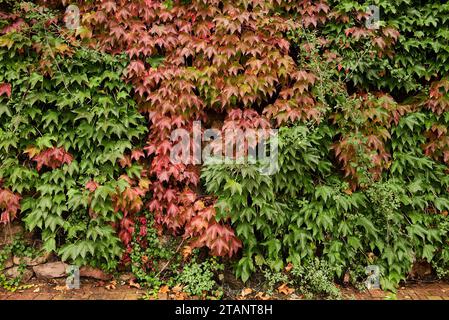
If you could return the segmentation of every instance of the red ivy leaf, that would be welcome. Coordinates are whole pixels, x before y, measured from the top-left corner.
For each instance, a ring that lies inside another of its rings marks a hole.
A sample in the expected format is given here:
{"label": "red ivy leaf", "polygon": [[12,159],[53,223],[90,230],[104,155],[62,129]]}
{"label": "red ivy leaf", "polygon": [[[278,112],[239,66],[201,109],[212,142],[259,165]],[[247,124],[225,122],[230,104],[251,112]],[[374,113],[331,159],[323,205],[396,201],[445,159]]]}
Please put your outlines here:
{"label": "red ivy leaf", "polygon": [[17,214],[20,209],[20,202],[21,198],[20,195],[14,193],[6,189],[0,189],[0,212],[1,212],[0,218],[0,222],[5,224],[11,222],[15,218]]}
{"label": "red ivy leaf", "polygon": [[37,164],[37,170],[39,171],[44,166],[54,169],[61,167],[64,164],[69,164],[73,161],[73,157],[70,153],[66,152],[64,148],[60,147],[60,148],[53,147],[45,150],[32,158]]}
{"label": "red ivy leaf", "polygon": [[2,83],[1,85],[0,83],[0,96],[5,95],[9,98],[11,95],[11,84],[6,83]]}
{"label": "red ivy leaf", "polygon": [[99,184],[92,180],[90,181],[86,184],[86,189],[87,189],[92,192],[94,192],[99,186]]}

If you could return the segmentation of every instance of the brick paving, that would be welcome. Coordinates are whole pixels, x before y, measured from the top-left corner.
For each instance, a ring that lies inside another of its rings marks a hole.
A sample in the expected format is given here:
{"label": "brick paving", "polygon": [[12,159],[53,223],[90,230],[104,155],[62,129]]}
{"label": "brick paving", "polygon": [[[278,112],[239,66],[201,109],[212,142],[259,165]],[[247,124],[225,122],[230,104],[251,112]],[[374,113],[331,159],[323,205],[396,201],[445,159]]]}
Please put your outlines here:
{"label": "brick paving", "polygon": [[[141,299],[146,295],[146,290],[130,287],[124,283],[116,284],[114,288],[105,288],[111,283],[106,283],[89,280],[82,280],[80,289],[72,290],[66,289],[64,280],[60,279],[47,282],[33,280],[29,283],[30,288],[14,292],[10,292],[0,289],[0,300],[136,300]],[[412,283],[400,288],[393,298],[400,300],[449,300],[449,283],[436,282],[434,283]],[[342,289],[343,298],[349,300],[385,300],[388,293],[379,290],[374,290],[362,292],[349,288]],[[164,295],[161,299],[168,296]]]}
{"label": "brick paving", "polygon": [[108,289],[105,287],[111,284],[109,282],[103,283],[103,282],[87,280],[82,279],[80,289],[74,289],[70,290],[65,287],[65,280],[61,279],[46,282],[33,280],[28,284],[32,287],[23,290],[19,290],[15,292],[10,292],[0,289],[0,300],[137,300],[141,298],[145,295],[146,291],[141,289],[132,288],[124,284],[116,284],[114,288]]}
{"label": "brick paving", "polygon": [[[436,282],[432,283],[411,283],[399,288],[394,298],[398,300],[449,300],[449,283],[443,282]],[[366,300],[386,300],[389,293],[381,290],[367,290],[364,292],[358,292],[353,289],[343,289],[343,295],[345,299]]]}

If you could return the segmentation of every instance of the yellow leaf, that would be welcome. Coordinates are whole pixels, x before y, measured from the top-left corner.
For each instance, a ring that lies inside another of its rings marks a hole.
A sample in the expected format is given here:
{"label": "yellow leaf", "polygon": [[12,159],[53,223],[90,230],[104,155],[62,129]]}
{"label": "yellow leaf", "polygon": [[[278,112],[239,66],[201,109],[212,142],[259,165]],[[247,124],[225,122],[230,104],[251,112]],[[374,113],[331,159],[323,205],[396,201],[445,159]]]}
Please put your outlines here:
{"label": "yellow leaf", "polygon": [[9,49],[13,46],[14,42],[12,39],[5,37],[0,37],[0,47],[7,47]]}
{"label": "yellow leaf", "polygon": [[147,190],[149,189],[149,185],[151,184],[150,180],[145,178],[142,178],[139,182],[139,187],[143,190]]}
{"label": "yellow leaf", "polygon": [[81,39],[90,38],[92,37],[92,31],[84,26],[83,26],[76,29],[76,34],[78,37],[79,35]]}
{"label": "yellow leaf", "polygon": [[187,259],[192,253],[192,247],[191,247],[187,245],[183,247],[182,251],[182,255],[184,260],[188,260]]}
{"label": "yellow leaf", "polygon": [[196,211],[200,211],[204,209],[205,207],[205,205],[203,201],[199,200],[200,201],[195,202],[194,206],[194,210]]}
{"label": "yellow leaf", "polygon": [[58,53],[70,52],[72,50],[65,44],[60,44],[56,46],[55,49]]}
{"label": "yellow leaf", "polygon": [[28,154],[29,158],[34,158],[34,156],[35,156],[40,152],[37,148],[33,146],[31,146],[27,147],[24,151],[25,154]]}

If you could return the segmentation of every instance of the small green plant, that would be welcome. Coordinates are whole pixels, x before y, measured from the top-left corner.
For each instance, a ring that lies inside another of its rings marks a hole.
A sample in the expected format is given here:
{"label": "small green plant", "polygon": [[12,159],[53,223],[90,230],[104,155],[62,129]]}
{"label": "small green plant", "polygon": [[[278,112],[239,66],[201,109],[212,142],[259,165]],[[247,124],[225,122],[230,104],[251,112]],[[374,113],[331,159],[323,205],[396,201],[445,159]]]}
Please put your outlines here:
{"label": "small green plant", "polygon": [[162,244],[157,233],[157,230],[153,228],[153,218],[151,214],[147,212],[145,216],[140,218],[139,222],[136,226],[132,243],[132,250],[130,254],[131,262],[131,270],[139,282],[151,288],[157,289],[168,279],[163,279],[164,276],[170,280],[170,271],[176,269],[179,264],[170,247]]}
{"label": "small green plant", "polygon": [[177,282],[184,286],[183,290],[191,295],[198,296],[205,296],[207,293],[212,291],[216,285],[216,281],[214,279],[216,272],[224,269],[224,266],[218,262],[216,258],[212,258],[201,263],[193,261],[185,265],[182,271],[177,278]]}
{"label": "small green plant", "polygon": [[[12,242],[12,243],[4,246],[0,251],[0,270],[5,269],[6,261],[14,256],[21,258],[26,257],[31,258],[35,256],[36,252],[34,248],[26,244],[22,236],[17,236]],[[13,292],[25,288],[26,286],[21,285],[22,280],[26,265],[22,258],[18,267],[18,275],[13,278],[8,278],[4,272],[0,272],[0,287],[6,290]]]}
{"label": "small green plant", "polygon": [[355,265],[352,269],[348,270],[349,274],[349,276],[350,284],[359,291],[364,291],[367,289],[366,286],[365,281],[367,277],[366,272],[366,268],[361,265]]}
{"label": "small green plant", "polygon": [[[20,216],[26,228],[39,234],[46,251],[53,252],[63,260],[76,265],[90,265],[110,271],[115,269],[124,250],[120,240],[128,240],[120,228],[113,228],[127,214],[116,205],[117,201],[124,201],[122,194],[129,186],[128,182],[120,178],[125,172],[130,179],[140,175],[140,168],[136,165],[124,169],[118,163],[125,153],[135,149],[138,141],[146,131],[144,120],[132,98],[131,87],[123,82],[122,76],[128,60],[123,56],[111,56],[82,46],[52,21],[57,20],[58,13],[30,2],[16,1],[11,13],[0,16],[0,29],[14,25],[16,15],[21,17],[22,26],[0,35],[0,148],[0,172],[1,188],[7,192],[0,208],[11,202],[5,200],[9,193],[13,193],[16,198],[20,196]],[[11,218],[18,209],[14,205],[6,219],[1,208],[2,222]]]}
{"label": "small green plant", "polygon": [[323,260],[316,258],[308,261],[303,265],[299,266],[294,266],[291,272],[292,278],[292,282],[296,287],[298,292],[304,295],[308,300],[317,296],[324,296],[330,299],[341,299],[341,293],[334,283],[333,278],[335,271],[328,263]]}
{"label": "small green plant", "polygon": [[272,295],[275,289],[278,284],[290,283],[290,281],[287,274],[280,272],[276,272],[269,269],[265,269],[267,270],[264,270],[264,276],[266,281],[267,293],[270,295]]}
{"label": "small green plant", "polygon": [[435,271],[438,278],[438,279],[443,280],[447,280],[449,277],[449,269],[442,267],[436,266],[436,267],[434,266]]}
{"label": "small green plant", "polygon": [[144,295],[139,299],[143,300],[153,300],[157,298],[158,296],[158,288],[152,288],[154,289],[147,290]]}
{"label": "small green plant", "polygon": [[384,300],[397,300],[397,296],[396,293],[392,292],[389,292],[384,298]]}

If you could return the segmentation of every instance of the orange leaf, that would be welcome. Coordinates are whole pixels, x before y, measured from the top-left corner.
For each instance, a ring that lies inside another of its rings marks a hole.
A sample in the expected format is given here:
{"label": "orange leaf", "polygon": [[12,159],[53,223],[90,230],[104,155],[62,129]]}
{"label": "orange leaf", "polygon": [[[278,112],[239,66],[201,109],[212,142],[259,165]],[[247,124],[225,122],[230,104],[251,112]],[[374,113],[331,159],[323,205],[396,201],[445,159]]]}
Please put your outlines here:
{"label": "orange leaf", "polygon": [[292,263],[288,263],[286,267],[285,266],[285,271],[288,272],[290,272],[293,267],[293,264]]}
{"label": "orange leaf", "polygon": [[287,284],[282,284],[282,285],[278,287],[278,292],[282,294],[288,295],[292,294],[295,290],[296,289],[290,288],[289,288]]}
{"label": "orange leaf", "polygon": [[251,288],[246,288],[242,290],[241,295],[243,297],[250,295],[253,291]]}
{"label": "orange leaf", "polygon": [[163,294],[164,293],[168,293],[170,290],[168,286],[166,285],[165,285],[161,287],[160,286],[159,293]]}
{"label": "orange leaf", "polygon": [[192,253],[192,247],[191,247],[187,245],[188,246],[184,246],[182,250],[182,254],[184,261],[188,259],[188,258]]}
{"label": "orange leaf", "polygon": [[28,154],[29,157],[32,158],[36,156],[40,151],[35,147],[34,146],[30,146],[28,147],[24,150],[25,155],[26,154]]}

